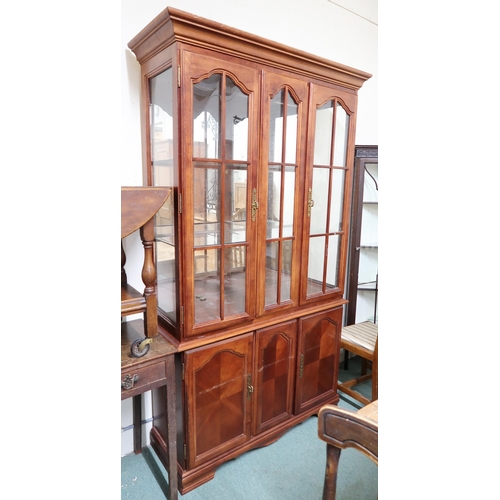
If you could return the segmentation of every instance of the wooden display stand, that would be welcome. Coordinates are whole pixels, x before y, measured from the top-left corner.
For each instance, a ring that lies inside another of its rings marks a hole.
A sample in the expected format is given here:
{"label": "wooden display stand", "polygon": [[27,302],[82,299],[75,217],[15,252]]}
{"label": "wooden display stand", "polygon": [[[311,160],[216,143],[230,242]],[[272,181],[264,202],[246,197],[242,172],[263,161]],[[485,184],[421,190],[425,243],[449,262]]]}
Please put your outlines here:
{"label": "wooden display stand", "polygon": [[[146,185],[169,186],[173,191],[156,220],[158,284],[158,319],[160,335],[178,344],[177,362],[179,399],[177,409],[179,486],[182,495],[213,477],[218,466],[248,450],[274,442],[287,430],[318,412],[323,403],[338,403],[337,389],[340,333],[342,328],[352,185],[352,172],[358,88],[372,75],[170,7],[166,8],[128,44],[141,66],[142,102],[143,176]],[[167,463],[166,428],[161,417],[168,403],[161,391],[152,391],[154,421],[150,442],[162,460]]]}

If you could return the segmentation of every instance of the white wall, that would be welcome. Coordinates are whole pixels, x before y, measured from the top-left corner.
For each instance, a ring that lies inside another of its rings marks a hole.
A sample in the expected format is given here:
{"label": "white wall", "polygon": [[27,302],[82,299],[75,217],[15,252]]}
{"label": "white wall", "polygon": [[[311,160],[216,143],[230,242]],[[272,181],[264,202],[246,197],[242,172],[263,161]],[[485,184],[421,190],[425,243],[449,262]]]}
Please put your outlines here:
{"label": "white wall", "polygon": [[373,74],[372,78],[365,83],[359,92],[356,144],[378,144],[377,125],[377,24],[376,0],[341,0],[335,3],[345,5],[359,14],[355,14],[327,0],[236,0],[232,2],[225,0],[213,0],[206,2],[195,0],[122,0],[122,11],[121,54],[122,60],[122,114],[121,179],[122,185],[142,185],[139,105],[140,101],[140,66],[126,44],[146,25],[168,5],[257,35],[262,36]]}
{"label": "white wall", "polygon": [[[377,0],[339,0],[335,2],[327,0],[236,0],[232,2],[225,0],[212,0],[208,3],[197,0],[148,0],[122,0],[121,65],[122,102],[121,185],[142,185],[142,169],[140,119],[140,67],[127,44],[143,27],[168,6],[174,7],[317,55],[367,72],[373,75],[359,91],[356,144],[378,144],[377,87]],[[123,401],[122,406],[122,428],[128,428],[132,421],[130,401]],[[132,430],[122,431],[122,455],[132,452]],[[134,256],[128,258],[129,275],[134,285]],[[150,423],[143,428],[144,443],[148,443]],[[127,252],[139,243],[127,241]],[[151,414],[147,411],[143,418],[149,420]]]}

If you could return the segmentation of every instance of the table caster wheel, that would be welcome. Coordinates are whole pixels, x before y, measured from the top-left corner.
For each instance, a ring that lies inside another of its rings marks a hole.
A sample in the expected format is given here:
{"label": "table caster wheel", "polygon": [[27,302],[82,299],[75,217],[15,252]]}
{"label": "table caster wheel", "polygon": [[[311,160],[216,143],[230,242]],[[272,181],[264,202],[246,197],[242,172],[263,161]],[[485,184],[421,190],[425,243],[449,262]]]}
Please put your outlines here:
{"label": "table caster wheel", "polygon": [[150,348],[151,340],[152,339],[137,339],[132,343],[131,348],[131,352],[132,356],[137,358],[142,357],[148,353]]}

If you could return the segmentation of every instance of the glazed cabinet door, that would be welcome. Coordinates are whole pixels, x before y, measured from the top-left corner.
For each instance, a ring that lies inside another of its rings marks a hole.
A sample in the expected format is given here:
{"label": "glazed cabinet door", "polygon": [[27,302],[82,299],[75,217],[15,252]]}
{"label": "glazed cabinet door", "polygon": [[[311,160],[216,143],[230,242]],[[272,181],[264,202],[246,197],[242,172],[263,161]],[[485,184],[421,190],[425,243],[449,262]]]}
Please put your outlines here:
{"label": "glazed cabinet door", "polygon": [[186,438],[187,452],[186,460],[188,469],[195,467],[247,441],[250,437],[251,401],[253,389],[252,380],[253,356],[253,332],[238,337],[189,351],[184,354],[185,399],[187,426]]}
{"label": "glazed cabinet door", "polygon": [[184,293],[184,336],[189,337],[249,320],[255,313],[256,205],[257,184],[256,180],[258,145],[259,74],[256,69],[185,50],[182,59],[182,149],[184,155],[182,172],[182,216],[184,232],[183,244],[186,276]]}
{"label": "glazed cabinet door", "polygon": [[258,302],[259,314],[280,310],[297,305],[299,300],[300,238],[303,198],[302,192],[305,172],[305,157],[308,87],[307,82],[267,71],[264,75],[262,103],[262,146],[258,181],[259,191],[259,240],[258,271],[259,287]]}
{"label": "glazed cabinet door", "polygon": [[319,300],[341,298],[344,290],[348,237],[353,163],[356,101],[355,95],[332,88],[312,84],[309,112],[309,124],[307,164],[306,196],[304,225],[305,229],[302,268],[303,272],[301,296],[303,303]]}
{"label": "glazed cabinet door", "polygon": [[297,414],[307,410],[321,403],[332,402],[337,394],[338,367],[343,308],[340,307],[332,310],[307,316],[299,319],[299,338],[297,368],[295,410]]}
{"label": "glazed cabinet door", "polygon": [[297,322],[293,320],[279,325],[263,329],[256,332],[255,368],[255,379],[253,401],[254,406],[253,433],[255,435],[291,417],[293,412],[293,397],[295,373],[295,361]]}

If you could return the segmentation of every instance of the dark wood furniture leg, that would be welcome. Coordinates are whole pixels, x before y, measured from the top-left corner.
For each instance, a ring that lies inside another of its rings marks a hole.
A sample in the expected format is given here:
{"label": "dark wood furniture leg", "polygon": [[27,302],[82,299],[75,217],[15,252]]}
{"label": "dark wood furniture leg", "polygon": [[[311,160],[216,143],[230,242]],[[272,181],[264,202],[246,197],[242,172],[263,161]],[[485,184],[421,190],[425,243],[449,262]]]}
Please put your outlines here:
{"label": "dark wood furniture leg", "polygon": [[142,394],[138,394],[140,395],[133,396],[132,400],[133,408],[133,431],[134,453],[139,455],[142,451],[142,428],[141,424],[142,418]]}
{"label": "dark wood furniture leg", "polygon": [[343,369],[346,370],[348,369],[348,365],[349,353],[350,352],[345,349],[344,350],[344,360]]}
{"label": "dark wood furniture leg", "polygon": [[341,449],[328,444],[327,444],[326,448],[327,458],[324,484],[322,500],[328,500],[335,499],[336,494],[337,478],[338,468],[341,451]]}
{"label": "dark wood furniture leg", "polygon": [[166,371],[167,413],[167,428],[168,450],[168,466],[169,488],[169,500],[178,500],[178,495],[177,459],[177,454],[176,435],[177,431],[176,424],[176,417],[175,364],[174,355],[170,355],[166,357]]}

